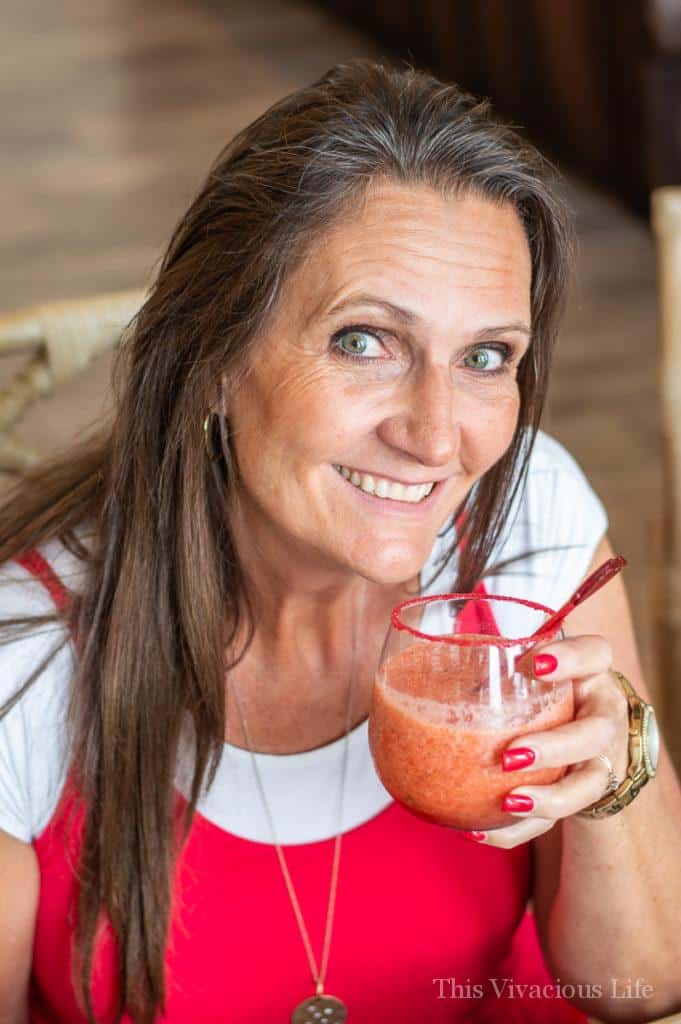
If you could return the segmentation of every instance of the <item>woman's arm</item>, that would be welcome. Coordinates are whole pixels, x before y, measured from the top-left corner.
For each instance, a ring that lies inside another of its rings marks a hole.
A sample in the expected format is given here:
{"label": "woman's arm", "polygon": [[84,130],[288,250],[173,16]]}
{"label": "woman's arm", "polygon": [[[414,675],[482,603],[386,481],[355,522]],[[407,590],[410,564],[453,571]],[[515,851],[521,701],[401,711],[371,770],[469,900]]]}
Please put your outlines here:
{"label": "woman's arm", "polygon": [[[591,820],[570,814],[534,840],[535,868],[534,900],[537,925],[549,966],[563,984],[592,984],[603,992],[602,999],[572,1000],[588,1013],[607,1021],[646,1021],[681,1009],[681,790],[667,751],[662,746],[657,777],[649,782],[630,806],[610,818]],[[612,649],[612,665],[624,673],[644,700],[652,700],[642,677],[627,596],[620,576],[569,615],[565,628],[566,636],[603,636]],[[606,538],[597,549],[590,571],[614,553]],[[616,768],[621,779],[626,760],[626,738]],[[547,644],[545,648],[560,656],[560,644]]]}
{"label": "woman's arm", "polygon": [[0,829],[0,1024],[28,1024],[28,990],[32,959],[33,939],[39,894],[40,876],[37,858],[33,847]]}

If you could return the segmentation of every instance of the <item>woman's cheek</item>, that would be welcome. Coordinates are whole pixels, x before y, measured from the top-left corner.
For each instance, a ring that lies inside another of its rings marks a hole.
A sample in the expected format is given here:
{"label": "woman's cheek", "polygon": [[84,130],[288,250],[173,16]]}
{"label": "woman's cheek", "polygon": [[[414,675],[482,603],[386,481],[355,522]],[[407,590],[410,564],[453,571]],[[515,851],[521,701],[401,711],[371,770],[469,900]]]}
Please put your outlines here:
{"label": "woman's cheek", "polygon": [[459,416],[462,440],[469,452],[475,453],[475,462],[487,463],[486,469],[499,459],[510,445],[514,435],[519,414],[520,400],[516,386],[512,387],[495,388],[493,395],[488,392],[471,400],[470,396],[463,401],[459,409]]}

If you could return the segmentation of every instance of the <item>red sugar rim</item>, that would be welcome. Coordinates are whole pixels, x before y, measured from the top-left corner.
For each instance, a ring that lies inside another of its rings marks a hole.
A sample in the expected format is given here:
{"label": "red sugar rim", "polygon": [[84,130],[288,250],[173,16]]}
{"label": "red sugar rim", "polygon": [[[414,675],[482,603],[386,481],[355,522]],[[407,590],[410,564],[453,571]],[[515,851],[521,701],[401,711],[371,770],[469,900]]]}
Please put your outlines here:
{"label": "red sugar rim", "polygon": [[[463,646],[482,645],[483,641],[466,638],[466,635],[452,635],[430,634],[420,631],[403,622],[400,616],[405,609],[437,602],[459,600],[493,601],[510,602],[528,607],[534,610],[545,612],[547,616],[553,615],[554,609],[530,600],[508,596],[482,594],[477,592],[434,595],[409,599],[395,606],[391,613],[391,625],[399,631],[406,631],[421,639]],[[531,642],[536,643],[559,632],[561,628],[561,623],[545,632],[539,630],[527,637],[507,638],[491,634],[484,641],[496,646],[509,647]]]}

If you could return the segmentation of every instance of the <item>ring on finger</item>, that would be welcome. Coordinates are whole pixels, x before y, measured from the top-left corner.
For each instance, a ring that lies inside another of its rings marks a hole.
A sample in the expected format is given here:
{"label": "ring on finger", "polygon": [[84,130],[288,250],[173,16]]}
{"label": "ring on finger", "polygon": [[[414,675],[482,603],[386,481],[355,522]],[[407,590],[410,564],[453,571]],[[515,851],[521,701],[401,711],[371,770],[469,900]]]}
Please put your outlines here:
{"label": "ring on finger", "polygon": [[608,779],[606,787],[602,796],[606,796],[614,792],[619,787],[620,783],[614,770],[612,763],[606,754],[601,753],[596,755],[604,764],[608,772]]}

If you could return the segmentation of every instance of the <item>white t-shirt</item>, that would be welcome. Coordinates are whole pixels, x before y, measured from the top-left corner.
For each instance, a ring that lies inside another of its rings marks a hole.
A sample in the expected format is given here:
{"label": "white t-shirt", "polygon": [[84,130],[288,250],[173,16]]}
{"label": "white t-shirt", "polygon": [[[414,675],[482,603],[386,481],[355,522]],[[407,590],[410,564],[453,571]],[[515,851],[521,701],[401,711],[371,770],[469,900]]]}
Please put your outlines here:
{"label": "white t-shirt", "polygon": [[[487,593],[519,596],[558,608],[585,575],[596,548],[608,527],[605,510],[574,458],[556,441],[540,431],[531,456],[526,484],[516,498],[508,524],[493,553],[490,565],[529,551],[546,549],[485,580]],[[51,819],[65,781],[67,764],[64,716],[74,664],[71,646],[67,642],[38,679],[0,722],[0,828],[28,843],[38,837]],[[272,816],[277,840],[285,845],[313,842],[331,837],[338,831],[341,769],[345,750],[345,737],[314,750],[288,755],[255,754]],[[226,743],[213,785],[201,795],[197,810],[218,827],[246,839],[268,843],[273,840],[249,752]],[[384,809],[392,800],[376,775],[370,753],[366,719],[348,734],[346,783],[343,797],[342,832],[359,826]],[[0,705],[9,698],[55,645],[66,639],[64,628],[58,624],[0,647]],[[0,618],[53,612],[53,602],[43,585],[14,561],[0,568]],[[55,539],[39,549],[65,585],[77,591],[80,563]],[[176,786],[185,796],[189,795],[191,756],[190,730],[186,728],[177,767]],[[438,539],[421,576],[425,583],[431,578],[454,539],[451,531]],[[451,592],[457,564],[449,564],[426,593]]]}

